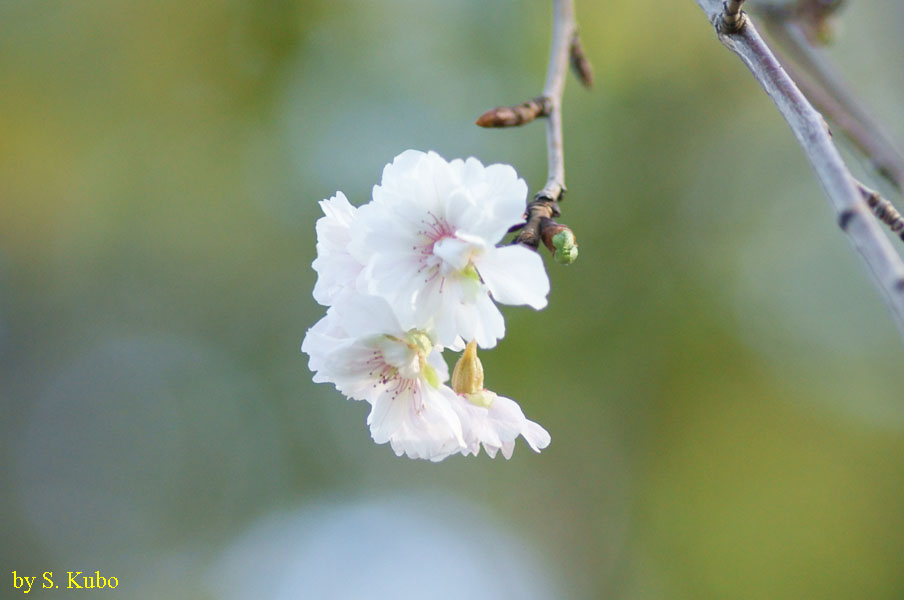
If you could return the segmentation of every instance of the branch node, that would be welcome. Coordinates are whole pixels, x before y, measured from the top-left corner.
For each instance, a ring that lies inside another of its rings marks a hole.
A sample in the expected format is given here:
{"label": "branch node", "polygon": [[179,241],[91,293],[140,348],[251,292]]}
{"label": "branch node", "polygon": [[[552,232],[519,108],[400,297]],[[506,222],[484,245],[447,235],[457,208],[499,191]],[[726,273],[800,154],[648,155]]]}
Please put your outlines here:
{"label": "branch node", "polygon": [[567,190],[564,185],[554,181],[548,181],[544,188],[535,194],[533,202],[543,201],[548,203],[552,206],[553,216],[560,216],[560,211],[558,206],[558,202],[564,199],[564,196]]}
{"label": "branch node", "polygon": [[552,217],[558,217],[560,213],[556,200],[541,195],[541,191],[528,205],[525,211],[525,222],[519,233],[513,241],[513,243],[522,243],[535,249],[538,248],[542,237],[542,233],[541,229],[546,222],[554,222]]}
{"label": "branch node", "polygon": [[720,34],[726,35],[737,34],[743,29],[747,21],[746,13],[740,9],[745,0],[724,0],[720,19],[716,26],[717,30]]}

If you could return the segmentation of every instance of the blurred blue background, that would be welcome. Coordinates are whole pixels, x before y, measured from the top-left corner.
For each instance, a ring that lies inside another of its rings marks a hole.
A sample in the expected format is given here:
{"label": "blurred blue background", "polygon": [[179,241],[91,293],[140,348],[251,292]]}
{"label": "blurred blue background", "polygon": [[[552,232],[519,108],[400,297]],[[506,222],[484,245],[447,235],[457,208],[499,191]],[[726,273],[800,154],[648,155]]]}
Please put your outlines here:
{"label": "blurred blue background", "polygon": [[[399,458],[369,440],[363,404],[345,401],[330,385],[314,385],[298,344],[323,311],[311,298],[317,202],[342,189],[354,204],[365,203],[385,164],[407,147],[513,165],[535,191],[546,181],[544,127],[489,132],[471,125],[483,110],[537,96],[545,76],[551,12],[548,1],[474,0],[97,2],[0,2],[0,224],[0,596],[12,591],[12,574],[82,571],[118,577],[117,598],[611,598],[635,600],[729,598],[901,598],[904,594],[904,405],[901,342],[786,126],[739,61],[719,44],[694,2],[577,2],[579,24],[598,82],[590,93],[570,78],[563,105],[568,193],[562,219],[577,231],[582,257],[570,268],[547,261],[553,288],[546,311],[506,307],[508,336],[497,349],[482,354],[489,387],[520,402],[527,415],[549,429],[553,444],[538,456],[520,442],[511,461],[456,457],[434,465]],[[832,55],[894,139],[904,141],[901,99],[904,88],[904,6],[851,1]],[[729,180],[719,174],[729,161],[741,165]]]}

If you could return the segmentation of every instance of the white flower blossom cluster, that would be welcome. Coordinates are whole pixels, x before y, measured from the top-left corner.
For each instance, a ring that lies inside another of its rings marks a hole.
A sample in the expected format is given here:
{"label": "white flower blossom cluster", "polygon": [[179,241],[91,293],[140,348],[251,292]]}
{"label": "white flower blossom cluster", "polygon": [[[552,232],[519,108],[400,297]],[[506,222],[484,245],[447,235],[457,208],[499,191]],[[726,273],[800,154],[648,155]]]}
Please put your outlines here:
{"label": "white flower blossom cluster", "polygon": [[[448,162],[435,153],[408,150],[387,165],[369,203],[356,209],[341,192],[320,203],[325,216],[316,223],[317,241],[315,300],[328,308],[326,315],[308,331],[302,345],[316,382],[330,382],[348,398],[366,401],[372,406],[366,421],[376,444],[389,443],[397,455],[439,461],[452,454],[477,455],[481,445],[492,458],[499,450],[508,459],[520,434],[536,452],[548,445],[551,437],[540,425],[526,419],[517,403],[483,388],[483,372],[476,355],[476,346],[491,348],[505,335],[504,318],[495,303],[544,308],[550,285],[540,256],[522,245],[497,246],[510,227],[521,222],[528,188],[511,166],[498,164],[485,166],[473,158]],[[443,349],[461,350],[468,346],[449,386],[448,368],[442,356]]]}

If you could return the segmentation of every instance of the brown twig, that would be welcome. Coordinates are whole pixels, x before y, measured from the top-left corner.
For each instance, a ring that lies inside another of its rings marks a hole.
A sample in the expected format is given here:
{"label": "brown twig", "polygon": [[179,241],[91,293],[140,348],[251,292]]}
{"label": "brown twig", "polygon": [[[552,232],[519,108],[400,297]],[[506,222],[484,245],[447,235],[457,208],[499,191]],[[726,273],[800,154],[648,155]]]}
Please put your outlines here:
{"label": "brown twig", "polygon": [[576,28],[572,38],[570,49],[570,55],[571,65],[573,70],[583,85],[587,88],[591,88],[593,84],[593,71],[592,66],[585,54],[578,31]]}
{"label": "brown twig", "polygon": [[[570,263],[576,254],[570,259],[558,252],[553,241],[553,229],[559,230],[566,227],[555,222],[554,218],[560,215],[558,203],[565,191],[563,142],[561,105],[568,65],[576,34],[576,27],[572,0],[554,0],[554,12],[553,33],[546,80],[542,94],[549,106],[546,128],[548,167],[547,182],[527,206],[525,225],[513,241],[536,249],[541,241],[545,242],[556,258]],[[569,230],[570,238],[573,244],[574,237]]]}
{"label": "brown twig", "polygon": [[[782,67],[762,38],[749,18],[739,31],[729,34],[724,31],[724,14],[728,12],[718,0],[695,0],[716,28],[720,41],[741,59],[774,102],[779,111],[785,119],[811,164],[838,217],[838,222],[854,248],[860,255],[877,288],[885,300],[900,334],[904,337],[904,263],[869,212],[867,204],[833,142],[822,116],[816,111]],[[738,168],[736,161],[729,167]]]}
{"label": "brown twig", "polygon": [[592,70],[580,44],[574,16],[573,0],[554,0],[553,34],[546,80],[542,96],[521,105],[497,107],[482,114],[475,123],[483,127],[505,127],[522,125],[543,116],[547,118],[546,130],[548,166],[547,182],[525,209],[525,222],[511,228],[510,232],[519,231],[512,243],[520,243],[537,250],[541,241],[553,252],[555,260],[567,264],[573,262],[577,256],[577,246],[574,235],[567,226],[558,223],[553,219],[561,214],[557,205],[565,191],[561,106],[565,80],[569,59],[582,83],[589,87],[592,82]]}

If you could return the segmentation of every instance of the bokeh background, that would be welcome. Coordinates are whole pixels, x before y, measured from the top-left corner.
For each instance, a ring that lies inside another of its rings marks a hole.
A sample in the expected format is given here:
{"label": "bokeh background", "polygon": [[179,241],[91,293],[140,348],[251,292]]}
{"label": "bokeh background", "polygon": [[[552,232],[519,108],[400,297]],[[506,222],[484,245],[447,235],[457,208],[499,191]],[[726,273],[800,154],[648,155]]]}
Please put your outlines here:
{"label": "bokeh background", "polygon": [[[311,298],[317,202],[342,189],[355,204],[365,203],[385,164],[407,147],[513,165],[535,190],[546,180],[543,126],[490,132],[471,125],[484,109],[537,96],[545,75],[551,12],[548,1],[499,0],[27,2],[0,1],[0,579],[0,596],[14,593],[11,574],[80,571],[118,577],[117,598],[606,598],[635,600],[730,598],[901,598],[904,594],[904,392],[901,385],[902,345],[860,263],[837,228],[820,188],[784,123],[737,59],[719,45],[702,11],[691,1],[576,2],[580,26],[598,81],[590,93],[570,78],[563,107],[569,192],[562,218],[577,231],[582,257],[568,268],[547,260],[553,288],[548,309],[505,308],[509,335],[497,349],[482,354],[490,387],[520,401],[527,415],[550,430],[553,444],[539,456],[520,443],[511,461],[456,457],[437,465],[402,459],[368,439],[365,405],[344,400],[330,385],[314,385],[298,344],[323,311]],[[851,2],[831,54],[895,140],[904,141],[901,99],[904,92],[904,8],[898,3]]]}

